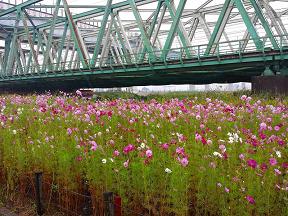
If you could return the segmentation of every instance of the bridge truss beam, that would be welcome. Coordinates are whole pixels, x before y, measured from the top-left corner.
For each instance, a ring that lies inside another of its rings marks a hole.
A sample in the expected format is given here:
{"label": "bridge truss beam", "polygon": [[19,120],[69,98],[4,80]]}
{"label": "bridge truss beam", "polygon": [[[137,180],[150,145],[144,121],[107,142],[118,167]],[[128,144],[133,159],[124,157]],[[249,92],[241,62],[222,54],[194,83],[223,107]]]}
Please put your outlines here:
{"label": "bridge truss beam", "polygon": [[[78,7],[87,10],[81,13],[75,13],[76,5],[70,5],[67,0],[56,0],[55,5],[40,5],[41,0],[28,0],[23,3],[16,5],[8,5],[6,10],[0,12],[0,36],[6,45],[0,51],[0,72],[2,80],[18,77],[25,77],[33,75],[52,74],[58,77],[59,71],[64,74],[72,70],[99,70],[121,66],[123,68],[132,67],[138,70],[141,65],[147,64],[151,65],[166,64],[176,60],[181,62],[196,59],[220,57],[222,55],[239,55],[238,59],[232,60],[236,63],[241,61],[240,55],[251,52],[265,52],[267,48],[282,52],[287,44],[288,37],[286,27],[285,19],[288,9],[273,8],[269,0],[224,0],[223,4],[212,4],[214,0],[208,0],[197,7],[186,4],[186,0],[180,0],[176,3],[172,0],[126,0],[116,3],[112,0],[108,0],[102,5],[82,5]],[[242,25],[243,31],[237,35],[233,32]],[[211,21],[210,15],[217,16],[217,20]],[[52,13],[42,11],[49,8]]]}

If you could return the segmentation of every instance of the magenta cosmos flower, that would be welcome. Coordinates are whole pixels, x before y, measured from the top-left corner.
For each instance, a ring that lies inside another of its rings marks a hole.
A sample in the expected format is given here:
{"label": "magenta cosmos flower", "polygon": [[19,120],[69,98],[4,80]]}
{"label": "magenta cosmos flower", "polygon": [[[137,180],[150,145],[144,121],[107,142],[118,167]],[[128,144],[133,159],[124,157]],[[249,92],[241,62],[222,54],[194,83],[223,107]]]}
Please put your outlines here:
{"label": "magenta cosmos flower", "polygon": [[127,154],[135,149],[134,145],[130,144],[126,146],[125,146],[123,150],[123,153],[126,154]]}
{"label": "magenta cosmos flower", "polygon": [[251,204],[255,204],[255,201],[253,197],[249,195],[246,196],[247,201]]}
{"label": "magenta cosmos flower", "polygon": [[268,168],[268,167],[266,163],[262,163],[260,167],[263,172],[265,172]]}
{"label": "magenta cosmos flower", "polygon": [[257,166],[257,162],[255,160],[251,159],[247,160],[247,162],[248,166],[252,167],[254,170]]}
{"label": "magenta cosmos flower", "polygon": [[275,158],[271,158],[270,157],[269,162],[271,166],[275,166],[277,164],[277,160]]}
{"label": "magenta cosmos flower", "polygon": [[283,168],[288,169],[288,162],[283,162],[282,165]]}

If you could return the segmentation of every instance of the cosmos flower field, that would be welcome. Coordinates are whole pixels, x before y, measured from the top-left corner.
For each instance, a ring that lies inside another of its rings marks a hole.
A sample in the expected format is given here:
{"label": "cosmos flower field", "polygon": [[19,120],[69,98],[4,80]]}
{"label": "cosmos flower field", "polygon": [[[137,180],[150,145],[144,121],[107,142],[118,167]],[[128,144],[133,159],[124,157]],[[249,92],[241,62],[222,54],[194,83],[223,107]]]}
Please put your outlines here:
{"label": "cosmos flower field", "polygon": [[0,95],[0,172],[7,188],[11,190],[15,188],[22,176],[35,171],[44,171],[46,178],[56,186],[63,187],[76,191],[81,191],[83,179],[88,182],[90,192],[95,197],[101,197],[104,191],[112,191],[122,197],[124,215],[134,215],[126,209],[145,215],[288,215],[288,99],[267,99],[263,97],[227,94],[221,93],[203,97],[194,96],[186,99],[168,98],[158,98],[145,100],[125,99],[97,100],[62,94],[57,96],[48,94],[27,96],[9,95]]}

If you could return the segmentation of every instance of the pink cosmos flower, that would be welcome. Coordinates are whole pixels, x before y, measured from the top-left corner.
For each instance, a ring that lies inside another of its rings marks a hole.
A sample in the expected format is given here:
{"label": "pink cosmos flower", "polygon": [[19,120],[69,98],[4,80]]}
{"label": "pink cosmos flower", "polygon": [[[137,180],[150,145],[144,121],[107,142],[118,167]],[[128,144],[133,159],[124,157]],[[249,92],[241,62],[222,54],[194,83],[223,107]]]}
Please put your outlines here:
{"label": "pink cosmos flower", "polygon": [[90,150],[95,151],[96,151],[96,150],[98,146],[96,142],[94,141],[92,141],[88,142],[92,145],[90,149]]}
{"label": "pink cosmos flower", "polygon": [[185,167],[187,166],[189,162],[187,158],[185,157],[180,160],[182,166]]}
{"label": "pink cosmos flower", "polygon": [[97,143],[93,140],[88,142],[91,143],[89,144],[96,146],[97,146]]}
{"label": "pink cosmos flower", "polygon": [[270,157],[269,162],[271,166],[275,166],[277,164],[277,160],[275,158],[271,158]]}
{"label": "pink cosmos flower", "polygon": [[214,162],[210,162],[210,167],[214,169],[216,168],[216,163]]}
{"label": "pink cosmos flower", "polygon": [[249,195],[246,196],[247,201],[251,204],[255,204],[255,201],[253,197]]}
{"label": "pink cosmos flower", "polygon": [[282,174],[280,170],[278,169],[274,169],[275,174],[277,175],[281,175]]}
{"label": "pink cosmos flower", "polygon": [[226,152],[226,149],[225,144],[224,146],[223,144],[219,146],[219,150],[220,149],[222,153]]}
{"label": "pink cosmos flower", "polygon": [[262,122],[260,125],[260,131],[268,129],[267,128],[267,127],[266,123]]}
{"label": "pink cosmos flower", "polygon": [[79,90],[77,90],[76,93],[77,95],[82,97],[82,92]]}
{"label": "pink cosmos flower", "polygon": [[67,134],[70,135],[71,135],[73,131],[71,130],[73,129],[69,128],[67,130]]}
{"label": "pink cosmos flower", "polygon": [[176,149],[176,153],[182,155],[186,154],[184,152],[184,148],[182,147],[177,147]]}
{"label": "pink cosmos flower", "polygon": [[118,150],[114,150],[113,155],[116,157],[120,155],[120,152]]}
{"label": "pink cosmos flower", "polygon": [[240,160],[244,160],[245,157],[244,154],[240,154],[239,157]]}
{"label": "pink cosmos flower", "polygon": [[152,150],[149,149],[145,151],[147,152],[145,153],[147,158],[151,158],[153,155],[153,154]]}
{"label": "pink cosmos flower", "polygon": [[242,95],[241,98],[242,101],[244,101],[248,98],[247,97],[246,95]]}
{"label": "pink cosmos flower", "polygon": [[163,143],[165,144],[162,144],[162,148],[166,150],[170,147],[169,146],[167,143]]}
{"label": "pink cosmos flower", "polygon": [[195,136],[196,141],[201,141],[202,140],[202,136],[200,134],[196,133]]}
{"label": "pink cosmos flower", "polygon": [[123,165],[126,169],[129,165],[129,160],[128,160],[124,162]]}
{"label": "pink cosmos flower", "polygon": [[274,128],[275,131],[279,131],[280,129],[280,128],[277,124]]}
{"label": "pink cosmos flower", "polygon": [[92,151],[96,151],[97,148],[98,147],[93,145],[90,149]]}
{"label": "pink cosmos flower", "polygon": [[225,189],[224,189],[226,193],[229,193],[230,192],[229,188],[225,187]]}
{"label": "pink cosmos flower", "polygon": [[251,159],[247,160],[247,162],[248,166],[252,167],[254,170],[257,166],[257,162],[255,160]]}
{"label": "pink cosmos flower", "polygon": [[40,107],[39,112],[45,113],[47,110],[45,107]]}
{"label": "pink cosmos flower", "polygon": [[232,178],[233,182],[239,182],[241,180],[236,176],[235,176]]}

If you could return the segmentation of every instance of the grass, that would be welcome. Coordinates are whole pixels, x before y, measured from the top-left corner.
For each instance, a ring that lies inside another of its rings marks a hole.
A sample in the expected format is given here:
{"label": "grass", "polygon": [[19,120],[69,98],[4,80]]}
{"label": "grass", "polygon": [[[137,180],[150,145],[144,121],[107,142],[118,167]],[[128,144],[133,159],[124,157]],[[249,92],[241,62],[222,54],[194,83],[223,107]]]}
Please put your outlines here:
{"label": "grass", "polygon": [[39,170],[44,172],[45,189],[44,196],[47,202],[53,201],[73,211],[80,211],[83,200],[64,191],[71,190],[81,193],[85,192],[83,182],[87,182],[95,211],[103,212],[102,195],[103,191],[112,191],[122,197],[124,215],[142,214],[147,215],[288,215],[287,146],[288,114],[287,97],[276,97],[269,95],[253,95],[248,92],[239,92],[229,93],[209,92],[207,93],[173,93],[157,95],[149,95],[145,98],[130,94],[101,94],[101,100],[93,98],[89,101],[78,96],[56,95],[30,95],[26,96],[8,95],[0,96],[0,169],[3,173],[5,186],[12,192],[19,183],[22,190],[26,190],[29,183],[22,177],[28,175],[32,179],[31,173]]}

